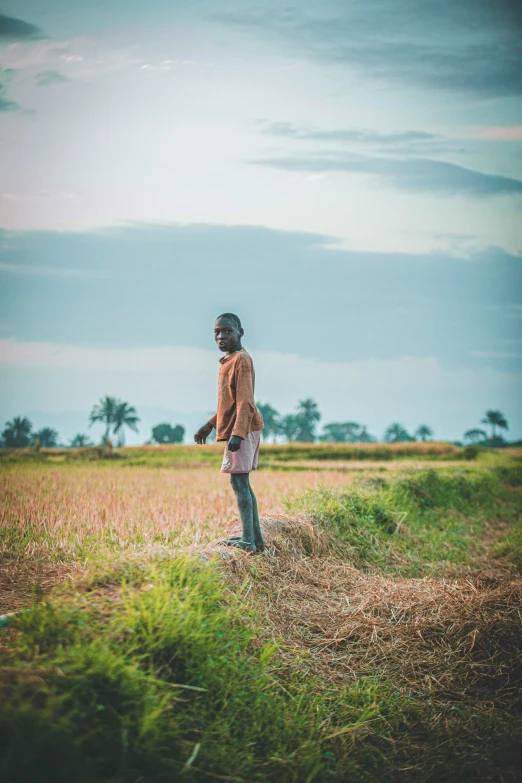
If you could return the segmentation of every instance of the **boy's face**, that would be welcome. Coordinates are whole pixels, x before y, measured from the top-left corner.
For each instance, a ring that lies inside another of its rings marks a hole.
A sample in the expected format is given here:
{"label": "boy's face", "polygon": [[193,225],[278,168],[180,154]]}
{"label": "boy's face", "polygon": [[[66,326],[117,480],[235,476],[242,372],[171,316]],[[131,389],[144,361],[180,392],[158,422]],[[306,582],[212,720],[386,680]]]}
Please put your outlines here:
{"label": "boy's face", "polygon": [[231,319],[219,319],[215,322],[214,329],[214,338],[220,350],[227,353],[233,353],[237,345],[240,340],[243,333],[243,329],[239,329],[235,321]]}

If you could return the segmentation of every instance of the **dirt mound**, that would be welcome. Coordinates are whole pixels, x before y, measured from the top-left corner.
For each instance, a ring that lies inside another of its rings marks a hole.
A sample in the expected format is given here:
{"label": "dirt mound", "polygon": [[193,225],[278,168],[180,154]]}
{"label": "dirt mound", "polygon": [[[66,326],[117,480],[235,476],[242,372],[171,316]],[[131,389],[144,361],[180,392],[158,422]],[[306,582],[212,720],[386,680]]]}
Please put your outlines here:
{"label": "dirt mound", "polygon": [[[442,697],[476,701],[492,699],[512,704],[519,698],[522,673],[522,581],[505,572],[480,573],[456,579],[435,578],[415,579],[397,578],[378,572],[363,572],[336,554],[326,533],[309,522],[287,518],[261,520],[267,548],[263,555],[255,558],[255,569],[252,573],[252,556],[214,542],[199,550],[205,560],[215,553],[223,557],[224,572],[233,580],[249,578],[248,595],[262,613],[266,629],[281,642],[282,653],[291,669],[297,664],[321,674],[325,684],[378,672],[397,686],[426,691]],[[237,525],[231,524],[228,534],[237,532]]]}

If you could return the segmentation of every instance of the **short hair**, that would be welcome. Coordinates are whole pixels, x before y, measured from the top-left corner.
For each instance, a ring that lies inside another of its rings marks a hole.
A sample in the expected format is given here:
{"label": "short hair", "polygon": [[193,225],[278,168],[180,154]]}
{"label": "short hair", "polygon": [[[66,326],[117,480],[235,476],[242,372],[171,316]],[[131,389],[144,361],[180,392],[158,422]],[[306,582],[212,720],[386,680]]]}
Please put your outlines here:
{"label": "short hair", "polygon": [[234,321],[239,329],[242,329],[242,325],[239,317],[236,315],[232,313],[223,313],[216,318],[216,321],[222,318],[227,318]]}

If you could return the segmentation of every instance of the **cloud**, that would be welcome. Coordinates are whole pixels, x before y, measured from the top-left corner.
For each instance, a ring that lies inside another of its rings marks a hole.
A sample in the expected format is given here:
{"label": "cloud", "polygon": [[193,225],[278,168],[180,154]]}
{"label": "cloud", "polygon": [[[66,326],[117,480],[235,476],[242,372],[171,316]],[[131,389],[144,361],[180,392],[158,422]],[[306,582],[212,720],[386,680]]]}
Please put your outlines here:
{"label": "cloud", "polygon": [[367,0],[363,3],[347,3],[342,0],[326,0],[319,6],[306,1],[296,9],[271,8],[234,11],[215,15],[222,23],[235,25],[270,38],[290,56],[304,56],[339,66],[346,66],[365,76],[386,83],[404,83],[446,91],[487,97],[518,95],[522,93],[521,43],[522,13],[520,4],[507,2],[492,3],[488,0],[425,0],[419,5],[407,0]]}
{"label": "cloud", "polygon": [[[86,80],[106,77],[110,73],[115,73],[138,68],[144,61],[137,58],[133,47],[109,49],[88,38],[74,38],[69,40],[55,41],[36,41],[30,45],[19,43],[14,43],[0,50],[0,66],[18,70],[38,78],[40,74],[47,74],[43,82],[48,83],[47,78],[56,82],[56,74],[71,81],[77,79]],[[53,73],[54,78],[49,75]]]}
{"label": "cloud", "polygon": [[343,142],[342,141],[382,145],[412,143],[436,140],[442,138],[437,134],[412,130],[397,132],[382,133],[378,131],[366,129],[346,129],[322,130],[311,128],[288,122],[263,122],[263,133],[278,136],[302,140]]}
{"label": "cloud", "polygon": [[40,39],[44,37],[43,33],[37,26],[14,17],[10,17],[0,13],[0,41],[4,42],[31,41]]}
{"label": "cloud", "polygon": [[522,125],[516,126],[506,126],[486,127],[467,135],[467,138],[488,141],[511,142],[515,142],[522,141]]}
{"label": "cloud", "polygon": [[36,86],[46,86],[50,84],[68,81],[66,77],[57,70],[47,70],[38,73],[36,77]]}
{"label": "cloud", "polygon": [[442,135],[419,130],[408,130],[396,132],[382,132],[371,129],[364,129],[342,128],[327,130],[304,126],[296,123],[259,121],[263,134],[299,141],[342,143],[356,145],[371,146],[382,152],[397,155],[423,155],[444,152],[466,152],[461,148],[456,148],[453,142]]}
{"label": "cloud", "polygon": [[410,192],[424,192],[439,195],[461,195],[477,197],[489,197],[501,195],[516,195],[522,193],[522,180],[498,175],[486,174],[447,162],[420,158],[399,159],[358,155],[344,152],[328,154],[310,154],[306,156],[282,156],[246,161],[251,164],[292,172],[346,172],[372,175],[398,189]]}
{"label": "cloud", "polygon": [[0,68],[0,112],[4,112],[20,110],[21,108],[17,103],[9,99],[7,92],[7,86],[11,80],[14,74],[14,69],[9,69],[5,70]]}
{"label": "cloud", "polygon": [[522,257],[491,248],[465,256],[444,252],[421,254],[357,252],[334,248],[334,237],[245,226],[191,225],[138,225],[91,232],[0,232],[0,262],[9,268],[0,271],[1,336],[21,340],[103,347],[137,348],[146,346],[191,345],[201,350],[212,345],[211,325],[218,311],[232,311],[244,318],[248,344],[258,350],[272,350],[331,361],[360,361],[368,358],[393,359],[403,356],[433,356],[445,366],[468,366],[487,361],[471,352],[492,347],[491,340],[520,336],[522,301]]}

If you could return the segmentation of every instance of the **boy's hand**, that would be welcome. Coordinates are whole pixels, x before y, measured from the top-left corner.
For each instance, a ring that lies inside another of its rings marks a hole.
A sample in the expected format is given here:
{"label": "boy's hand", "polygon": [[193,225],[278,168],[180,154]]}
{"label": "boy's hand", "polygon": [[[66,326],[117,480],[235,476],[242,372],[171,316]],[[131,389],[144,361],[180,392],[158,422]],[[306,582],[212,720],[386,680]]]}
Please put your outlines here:
{"label": "boy's hand", "polygon": [[233,434],[228,442],[228,447],[227,445],[228,450],[232,452],[236,452],[240,448],[242,439],[238,436]]}
{"label": "boy's hand", "polygon": [[194,439],[196,443],[201,445],[206,443],[206,438],[211,434],[213,427],[208,423],[200,428],[194,435]]}

